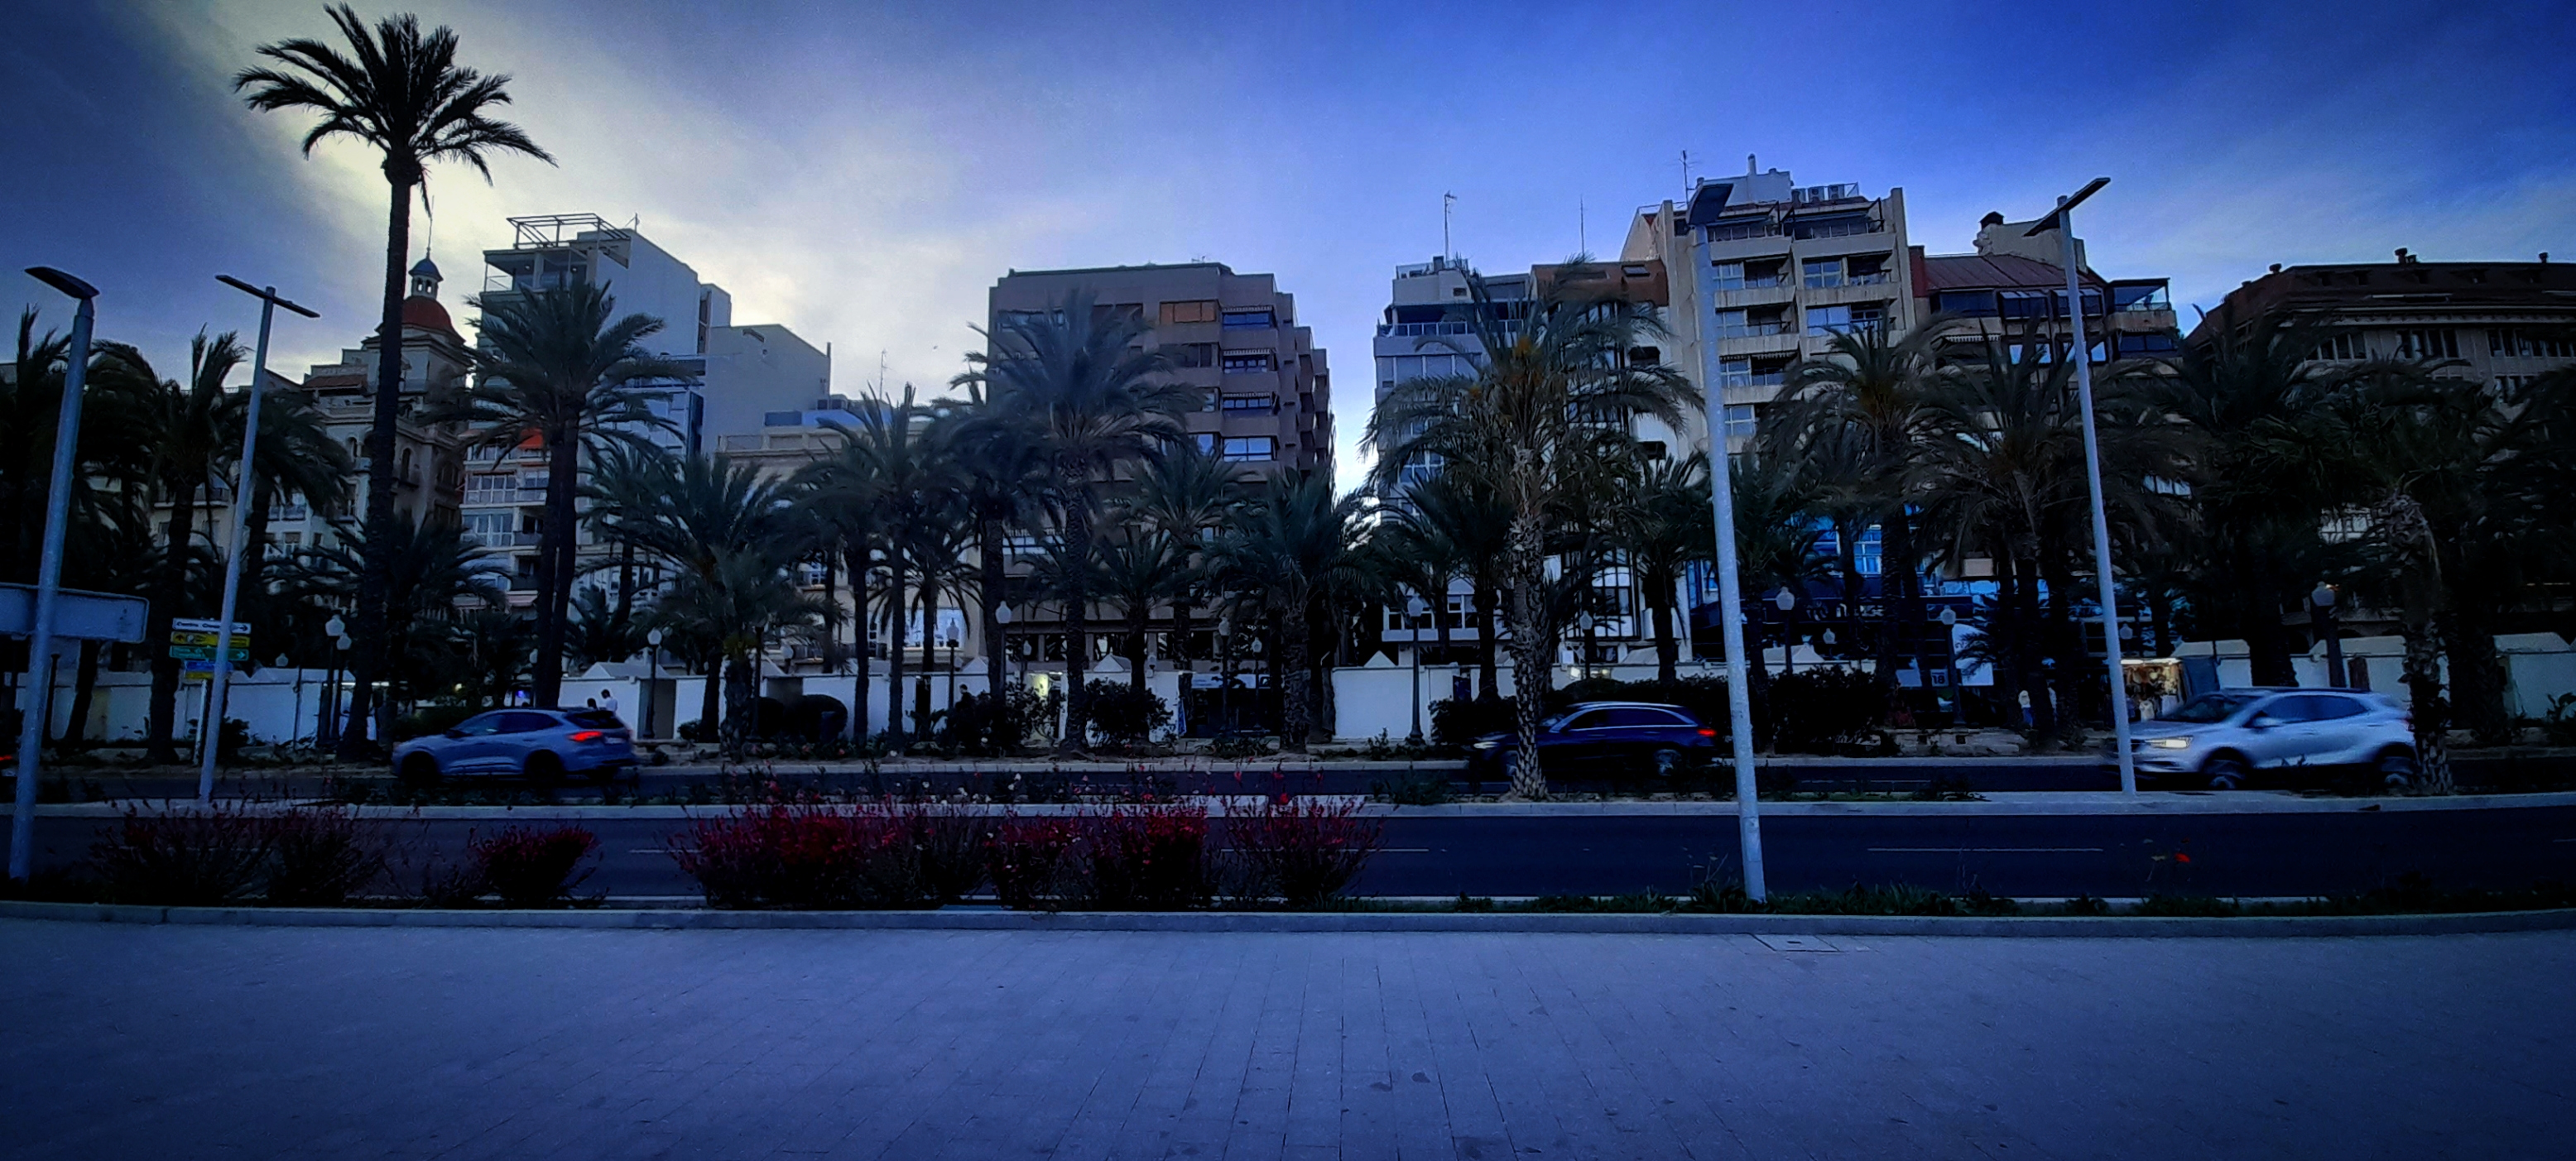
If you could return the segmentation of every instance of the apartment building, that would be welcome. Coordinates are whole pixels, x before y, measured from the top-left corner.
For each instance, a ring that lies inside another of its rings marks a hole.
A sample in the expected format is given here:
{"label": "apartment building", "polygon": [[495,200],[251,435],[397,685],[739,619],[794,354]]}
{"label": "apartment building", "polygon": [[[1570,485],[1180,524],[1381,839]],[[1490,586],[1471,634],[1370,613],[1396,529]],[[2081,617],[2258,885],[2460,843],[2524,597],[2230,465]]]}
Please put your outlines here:
{"label": "apartment building", "polygon": [[[1621,250],[1622,262],[1660,260],[1672,274],[1669,318],[1675,349],[1666,358],[1722,407],[1728,445],[1738,446],[1752,435],[1795,362],[1825,353],[1835,334],[1865,327],[1903,333],[1917,322],[1919,291],[1908,239],[1902,188],[1873,197],[1852,183],[1799,186],[1787,170],[1757,170],[1749,163],[1745,175],[1700,179],[1683,202],[1666,201],[1639,210]],[[1670,435],[1677,447],[1706,448],[1705,418],[1698,416]]]}
{"label": "apartment building", "polygon": [[1077,291],[1091,294],[1097,309],[1139,316],[1152,326],[1146,340],[1168,355],[1179,379],[1204,393],[1203,411],[1184,417],[1185,428],[1204,452],[1266,472],[1290,469],[1330,473],[1334,451],[1327,352],[1314,346],[1310,329],[1296,323],[1294,297],[1277,289],[1273,274],[1238,274],[1221,263],[1196,263],[1009,272],[990,292],[990,323],[995,330],[1009,313],[1051,311]]}
{"label": "apartment building", "polygon": [[2223,328],[2250,329],[2257,318],[2277,314],[2337,328],[2315,355],[2322,361],[2345,362],[2381,357],[2452,362],[2448,376],[2513,391],[2538,374],[2576,363],[2576,267],[2550,261],[2545,252],[2532,262],[2427,262],[2401,248],[2390,263],[2280,266],[2232,291],[2190,331],[2186,344],[2212,343]]}
{"label": "apartment building", "polygon": [[[1927,256],[1921,247],[1911,247],[1916,318],[1945,314],[1956,320],[1953,341],[2036,341],[2063,344],[2070,336],[2062,237],[2058,227],[2030,235],[2031,222],[2007,222],[2000,213],[1988,213],[1980,222],[1972,254]],[[2113,358],[2155,358],[2176,353],[2176,320],[2166,278],[2106,278],[2092,270],[2081,238],[2074,244],[2089,357],[2097,363]]]}

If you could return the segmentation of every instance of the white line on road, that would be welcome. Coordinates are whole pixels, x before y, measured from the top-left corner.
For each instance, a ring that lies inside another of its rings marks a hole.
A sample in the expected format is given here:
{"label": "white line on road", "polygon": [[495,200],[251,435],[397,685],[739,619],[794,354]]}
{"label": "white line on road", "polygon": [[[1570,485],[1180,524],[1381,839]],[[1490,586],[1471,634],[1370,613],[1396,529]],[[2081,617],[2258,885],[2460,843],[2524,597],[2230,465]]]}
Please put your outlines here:
{"label": "white line on road", "polygon": [[1937,847],[1900,848],[1874,847],[1866,849],[1871,853],[2101,853],[2104,848],[2092,847],[2000,848],[1971,848]]}

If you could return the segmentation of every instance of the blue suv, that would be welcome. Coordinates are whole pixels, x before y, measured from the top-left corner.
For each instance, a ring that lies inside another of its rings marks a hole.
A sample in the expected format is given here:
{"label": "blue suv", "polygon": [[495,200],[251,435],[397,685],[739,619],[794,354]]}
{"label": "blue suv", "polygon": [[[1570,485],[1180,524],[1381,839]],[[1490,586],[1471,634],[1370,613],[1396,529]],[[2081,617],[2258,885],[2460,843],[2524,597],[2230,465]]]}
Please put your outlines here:
{"label": "blue suv", "polygon": [[441,733],[401,742],[392,753],[395,773],[408,782],[429,783],[450,775],[519,775],[538,782],[553,782],[572,774],[609,782],[637,764],[631,732],[612,712],[595,709],[572,710],[516,708],[478,714]]}

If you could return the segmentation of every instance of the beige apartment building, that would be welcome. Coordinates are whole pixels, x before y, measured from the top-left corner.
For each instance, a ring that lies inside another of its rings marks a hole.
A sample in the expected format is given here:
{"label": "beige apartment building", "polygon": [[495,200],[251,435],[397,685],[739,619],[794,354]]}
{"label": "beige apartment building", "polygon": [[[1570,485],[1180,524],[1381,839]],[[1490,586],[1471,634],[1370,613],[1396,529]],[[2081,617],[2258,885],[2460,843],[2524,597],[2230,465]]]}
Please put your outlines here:
{"label": "beige apartment building", "polygon": [[2576,362],[2576,267],[2551,261],[2545,252],[2532,262],[2425,262],[2401,248],[2392,263],[2279,266],[2233,290],[2191,330],[2185,344],[2210,343],[2223,328],[2250,329],[2257,319],[2273,313],[2326,324],[2337,329],[2315,355],[2324,362],[2347,362],[2379,357],[2439,360],[2455,364],[2445,375],[2513,391],[2540,374]]}
{"label": "beige apartment building", "polygon": [[1296,323],[1294,296],[1278,290],[1271,274],[1239,274],[1221,263],[1196,263],[1009,272],[990,292],[990,325],[995,328],[1008,313],[1052,310],[1077,291],[1090,294],[1098,308],[1138,315],[1152,326],[1147,339],[1171,359],[1177,378],[1205,393],[1202,411],[1184,418],[1185,428],[1205,452],[1262,471],[1332,471],[1333,441],[1329,374],[1324,350],[1314,347],[1311,330]]}

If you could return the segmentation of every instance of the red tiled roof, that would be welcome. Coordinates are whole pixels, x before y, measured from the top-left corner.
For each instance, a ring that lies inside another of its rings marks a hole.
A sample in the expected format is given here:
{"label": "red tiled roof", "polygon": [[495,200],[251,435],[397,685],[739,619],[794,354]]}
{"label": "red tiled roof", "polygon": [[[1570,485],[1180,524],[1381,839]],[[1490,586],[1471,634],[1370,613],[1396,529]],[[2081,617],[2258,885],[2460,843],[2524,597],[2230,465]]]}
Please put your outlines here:
{"label": "red tiled roof", "polygon": [[434,299],[414,295],[401,303],[401,322],[407,328],[415,327],[442,332],[462,341],[445,308]]}

